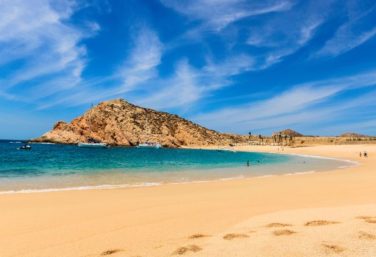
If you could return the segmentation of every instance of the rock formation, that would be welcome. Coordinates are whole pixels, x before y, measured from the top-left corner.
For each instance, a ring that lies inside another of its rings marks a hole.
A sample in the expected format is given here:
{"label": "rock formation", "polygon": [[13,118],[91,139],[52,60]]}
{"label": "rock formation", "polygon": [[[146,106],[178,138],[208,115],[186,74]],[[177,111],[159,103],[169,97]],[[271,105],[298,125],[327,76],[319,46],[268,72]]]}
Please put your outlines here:
{"label": "rock formation", "polygon": [[356,138],[365,137],[369,137],[366,135],[360,134],[352,132],[346,132],[348,133],[344,133],[339,136],[341,137],[345,137]]}
{"label": "rock formation", "polygon": [[68,144],[75,144],[81,142],[87,142],[94,141],[106,143],[111,145],[134,146],[146,142],[155,142],[167,147],[218,145],[227,145],[231,143],[244,142],[246,137],[236,135],[224,134],[208,129],[175,115],[170,114],[136,106],[121,99],[114,100],[103,102],[92,108],[83,115],[74,119],[70,124],[63,121],[57,122],[51,131],[48,132],[39,138],[32,140],[39,142],[50,142]]}
{"label": "rock formation", "polygon": [[304,135],[300,133],[291,129],[287,129],[277,132],[273,133],[273,135],[280,135],[294,137],[301,137]]}

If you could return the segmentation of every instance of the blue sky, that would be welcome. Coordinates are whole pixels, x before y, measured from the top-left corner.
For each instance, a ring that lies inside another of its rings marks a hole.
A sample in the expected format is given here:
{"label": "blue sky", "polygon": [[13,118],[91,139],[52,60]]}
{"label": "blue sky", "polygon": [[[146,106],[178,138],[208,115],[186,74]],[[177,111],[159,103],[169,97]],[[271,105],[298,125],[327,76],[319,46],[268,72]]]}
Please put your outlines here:
{"label": "blue sky", "polygon": [[100,101],[116,98],[122,98],[139,105],[177,114],[211,128],[224,132],[268,134],[279,129],[292,128],[306,134],[319,135],[335,135],[348,131],[376,135],[376,2],[372,0],[263,0],[95,0],[2,0],[0,4],[0,138],[25,138],[36,137],[50,129],[57,120],[69,121]]}

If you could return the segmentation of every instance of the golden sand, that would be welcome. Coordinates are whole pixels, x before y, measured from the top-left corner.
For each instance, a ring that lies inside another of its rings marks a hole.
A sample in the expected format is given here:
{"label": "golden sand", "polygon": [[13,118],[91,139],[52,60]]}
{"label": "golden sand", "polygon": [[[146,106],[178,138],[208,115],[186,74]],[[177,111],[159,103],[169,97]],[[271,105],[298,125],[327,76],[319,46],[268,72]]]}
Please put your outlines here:
{"label": "golden sand", "polygon": [[[284,148],[256,146],[238,148],[247,150],[317,155],[359,161],[359,166],[327,172],[290,176],[275,176],[203,183],[173,184],[154,187],[102,190],[72,191],[24,194],[0,195],[0,256],[120,256],[161,257],[178,255],[191,256],[252,256],[256,257],[299,256],[337,256],[372,257],[376,256],[376,246],[374,238],[376,234],[376,145],[342,145],[340,146],[319,146],[299,148]],[[236,240],[225,240],[224,237],[230,234],[244,235]],[[278,237],[274,232],[278,230],[294,231]],[[337,223],[317,226],[306,226],[309,222],[324,223]],[[359,151],[368,151],[369,158],[359,158]],[[267,226],[274,223],[291,225],[285,227]]]}

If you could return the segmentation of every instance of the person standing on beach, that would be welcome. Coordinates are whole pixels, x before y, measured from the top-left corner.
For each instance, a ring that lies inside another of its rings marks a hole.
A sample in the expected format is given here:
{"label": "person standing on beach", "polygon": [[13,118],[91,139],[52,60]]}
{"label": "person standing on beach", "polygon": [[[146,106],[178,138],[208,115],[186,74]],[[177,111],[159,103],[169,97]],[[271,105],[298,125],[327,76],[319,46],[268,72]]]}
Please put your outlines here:
{"label": "person standing on beach", "polygon": [[359,157],[362,157],[362,152],[360,152],[359,155]]}
{"label": "person standing on beach", "polygon": [[368,155],[366,151],[364,151],[363,155],[364,157],[368,157]]}

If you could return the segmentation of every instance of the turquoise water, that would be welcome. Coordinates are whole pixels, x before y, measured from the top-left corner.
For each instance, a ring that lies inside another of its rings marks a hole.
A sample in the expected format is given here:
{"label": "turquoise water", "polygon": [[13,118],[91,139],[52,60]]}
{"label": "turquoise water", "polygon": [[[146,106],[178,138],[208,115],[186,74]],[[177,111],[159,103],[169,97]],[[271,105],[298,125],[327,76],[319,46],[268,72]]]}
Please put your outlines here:
{"label": "turquoise water", "polygon": [[[81,148],[71,145],[37,144],[32,144],[32,150],[28,151],[16,150],[21,144],[16,141],[0,141],[0,191],[12,191],[36,189],[91,187],[105,187],[125,185],[133,186],[140,185],[154,185],[162,183],[197,181],[239,177],[326,170],[347,164],[336,160],[327,160],[288,155],[280,155],[274,154],[207,150],[135,148]],[[249,160],[250,166],[246,165]]]}

